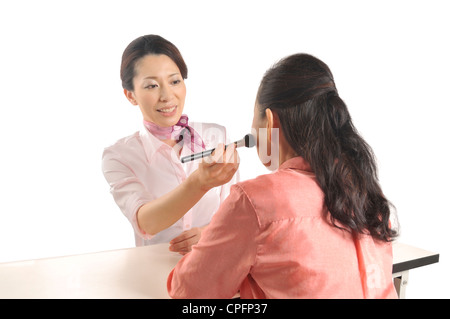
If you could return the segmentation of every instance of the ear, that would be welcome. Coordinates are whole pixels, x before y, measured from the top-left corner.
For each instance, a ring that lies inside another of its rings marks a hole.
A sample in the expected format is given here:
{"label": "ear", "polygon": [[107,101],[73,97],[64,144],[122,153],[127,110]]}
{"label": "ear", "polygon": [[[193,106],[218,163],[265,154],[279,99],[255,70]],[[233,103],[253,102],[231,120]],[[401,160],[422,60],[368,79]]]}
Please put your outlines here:
{"label": "ear", "polygon": [[130,91],[126,89],[124,89],[124,93],[126,97],[130,102],[130,103],[134,105],[138,105],[136,100],[135,97],[134,92]]}
{"label": "ear", "polygon": [[266,123],[267,137],[268,144],[269,146],[272,139],[272,128],[274,128],[274,115],[271,109],[267,108],[266,107],[265,113],[267,121]]}

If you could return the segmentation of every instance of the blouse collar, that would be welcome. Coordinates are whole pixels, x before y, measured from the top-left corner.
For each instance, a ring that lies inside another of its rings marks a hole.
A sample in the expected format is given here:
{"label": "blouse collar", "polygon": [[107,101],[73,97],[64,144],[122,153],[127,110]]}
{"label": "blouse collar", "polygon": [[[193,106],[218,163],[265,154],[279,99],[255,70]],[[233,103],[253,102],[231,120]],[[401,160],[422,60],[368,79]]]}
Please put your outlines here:
{"label": "blouse collar", "polygon": [[279,170],[286,169],[296,169],[305,171],[312,172],[312,170],[310,164],[302,157],[298,156],[289,159],[284,162],[279,166]]}

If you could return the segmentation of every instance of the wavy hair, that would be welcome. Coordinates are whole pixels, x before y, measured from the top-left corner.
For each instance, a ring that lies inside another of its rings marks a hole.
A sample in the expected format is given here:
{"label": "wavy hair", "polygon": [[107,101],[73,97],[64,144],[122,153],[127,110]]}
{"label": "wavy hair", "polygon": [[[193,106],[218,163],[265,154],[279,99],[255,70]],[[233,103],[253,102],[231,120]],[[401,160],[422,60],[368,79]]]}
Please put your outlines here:
{"label": "wavy hair", "polygon": [[294,151],[309,163],[324,194],[324,203],[331,216],[331,221],[334,226],[361,234],[369,234],[375,238],[384,241],[392,241],[399,233],[390,227],[390,216],[394,206],[385,198],[378,181],[377,170],[374,153],[371,148],[358,133],[352,122],[347,106],[338,94],[331,71],[325,63],[308,54],[295,54],[281,60],[266,72],[261,82],[257,96],[257,102],[261,111],[260,116],[265,117],[265,109],[269,108],[278,115],[285,138]]}

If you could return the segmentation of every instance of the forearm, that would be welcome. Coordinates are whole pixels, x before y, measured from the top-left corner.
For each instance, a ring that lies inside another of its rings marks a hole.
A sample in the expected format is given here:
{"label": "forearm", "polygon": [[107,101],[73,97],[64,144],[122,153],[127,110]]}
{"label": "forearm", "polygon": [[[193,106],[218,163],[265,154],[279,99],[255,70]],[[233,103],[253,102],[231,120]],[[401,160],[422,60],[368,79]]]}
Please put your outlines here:
{"label": "forearm", "polygon": [[248,274],[255,262],[257,250],[260,242],[257,238],[261,238],[260,227],[257,215],[252,204],[242,189],[236,186],[230,194],[226,201],[222,204],[209,225],[202,233],[199,241],[193,250],[178,262],[176,266],[169,275],[167,284],[169,295],[173,298],[232,298],[236,293]]}
{"label": "forearm", "polygon": [[201,183],[199,183],[198,174],[195,172],[188,177],[188,178],[172,191],[164,195],[159,198],[145,204],[138,210],[137,216],[137,220],[140,228],[148,234],[153,235],[169,227],[181,218],[205,195],[209,188],[203,187]]}
{"label": "forearm", "polygon": [[229,182],[237,170],[239,165],[238,155],[234,144],[225,150],[223,144],[219,144],[216,148],[213,154],[209,159],[207,163],[204,162],[200,163],[198,169],[191,174],[188,178],[172,191],[159,198],[141,206],[137,214],[137,220],[140,228],[148,234],[153,235],[171,226],[182,217],[211,189]]}

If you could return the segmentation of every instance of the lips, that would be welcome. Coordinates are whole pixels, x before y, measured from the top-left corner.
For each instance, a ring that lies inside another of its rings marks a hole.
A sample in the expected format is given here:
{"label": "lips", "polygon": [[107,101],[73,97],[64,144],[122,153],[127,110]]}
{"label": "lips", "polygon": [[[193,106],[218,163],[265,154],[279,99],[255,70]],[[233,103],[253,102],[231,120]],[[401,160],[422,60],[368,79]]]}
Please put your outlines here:
{"label": "lips", "polygon": [[173,113],[176,109],[177,106],[175,104],[174,106],[170,106],[157,109],[157,111],[162,113],[167,114]]}
{"label": "lips", "polygon": [[177,105],[171,105],[173,106],[168,106],[157,109],[157,110],[160,114],[161,115],[165,117],[172,117],[176,115],[177,113]]}

